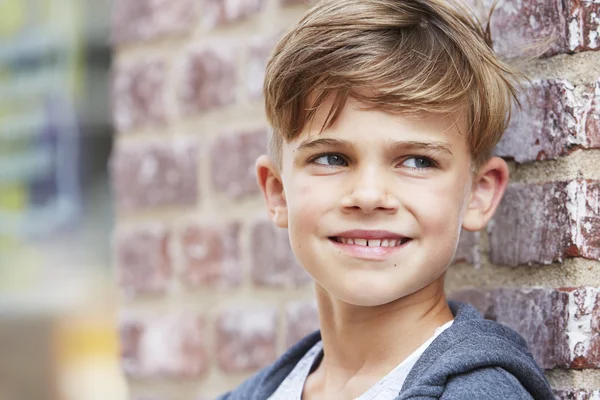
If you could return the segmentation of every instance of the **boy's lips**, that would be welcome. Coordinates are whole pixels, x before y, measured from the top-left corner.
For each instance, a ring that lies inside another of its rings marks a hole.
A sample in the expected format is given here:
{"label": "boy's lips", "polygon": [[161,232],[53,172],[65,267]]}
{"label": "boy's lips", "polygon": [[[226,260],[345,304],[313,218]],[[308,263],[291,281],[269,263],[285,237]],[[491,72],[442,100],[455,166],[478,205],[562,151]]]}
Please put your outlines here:
{"label": "boy's lips", "polygon": [[380,261],[385,259],[393,253],[405,247],[412,239],[408,237],[389,231],[379,230],[352,230],[339,233],[328,238],[336,247],[357,258],[374,261]]}

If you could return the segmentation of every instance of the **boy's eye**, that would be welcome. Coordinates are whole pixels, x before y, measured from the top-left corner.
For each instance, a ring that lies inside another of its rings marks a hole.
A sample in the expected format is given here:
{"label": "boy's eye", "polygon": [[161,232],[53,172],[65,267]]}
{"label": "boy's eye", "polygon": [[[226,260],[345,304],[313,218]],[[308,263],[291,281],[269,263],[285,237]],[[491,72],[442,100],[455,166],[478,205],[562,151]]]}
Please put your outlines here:
{"label": "boy's eye", "polygon": [[424,169],[433,167],[433,161],[430,159],[426,157],[410,157],[403,162],[402,165],[403,166],[410,168],[419,169]]}
{"label": "boy's eye", "polygon": [[336,154],[325,154],[315,158],[313,162],[317,164],[331,166],[346,166],[347,164],[346,160],[341,156]]}

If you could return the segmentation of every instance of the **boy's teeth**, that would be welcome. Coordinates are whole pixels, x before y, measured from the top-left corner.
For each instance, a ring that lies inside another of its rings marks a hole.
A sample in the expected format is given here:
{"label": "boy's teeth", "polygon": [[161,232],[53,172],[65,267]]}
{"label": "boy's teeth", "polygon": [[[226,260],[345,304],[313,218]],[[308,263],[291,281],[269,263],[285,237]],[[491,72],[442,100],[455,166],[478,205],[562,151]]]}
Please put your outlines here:
{"label": "boy's teeth", "polygon": [[409,239],[388,239],[378,240],[380,239],[370,240],[357,238],[353,238],[339,237],[338,240],[341,243],[346,244],[350,244],[362,246],[375,247],[393,247],[402,245],[402,244]]}

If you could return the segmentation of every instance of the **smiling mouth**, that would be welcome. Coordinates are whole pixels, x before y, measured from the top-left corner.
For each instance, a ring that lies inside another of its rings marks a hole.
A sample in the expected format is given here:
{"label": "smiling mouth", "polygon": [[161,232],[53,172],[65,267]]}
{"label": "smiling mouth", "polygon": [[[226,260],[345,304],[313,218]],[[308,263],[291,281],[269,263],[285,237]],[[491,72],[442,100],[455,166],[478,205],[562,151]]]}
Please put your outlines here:
{"label": "smiling mouth", "polygon": [[398,247],[403,245],[411,240],[410,238],[401,238],[379,239],[350,238],[346,237],[339,237],[336,236],[328,238],[335,242],[343,244],[360,246],[367,247]]}

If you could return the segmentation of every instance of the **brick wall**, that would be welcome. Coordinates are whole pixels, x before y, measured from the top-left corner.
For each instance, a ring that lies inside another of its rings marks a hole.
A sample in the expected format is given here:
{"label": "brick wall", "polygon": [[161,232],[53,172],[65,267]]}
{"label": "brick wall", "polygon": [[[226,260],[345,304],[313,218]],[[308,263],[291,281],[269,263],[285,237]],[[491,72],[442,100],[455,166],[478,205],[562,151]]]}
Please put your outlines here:
{"label": "brick wall", "polygon": [[[253,176],[254,159],[265,150],[266,128],[261,99],[262,74],[268,53],[278,35],[308,8],[301,0],[122,0],[115,2],[113,25],[115,56],[113,71],[113,111],[117,133],[111,163],[117,218],[114,236],[114,265],[123,296],[121,327],[123,368],[129,378],[132,400],[206,400],[244,380],[254,370],[270,363],[291,344],[318,325],[309,279],[293,259],[285,232],[275,230],[268,221]],[[496,153],[511,160],[512,183],[494,221],[486,231],[463,236],[455,264],[448,274],[448,287],[454,297],[471,301],[487,316],[509,325],[524,335],[561,399],[600,399],[600,152],[600,52],[600,4],[596,1],[570,0],[524,0],[502,2],[493,25],[498,51],[507,58],[533,53],[526,45],[551,37],[549,48],[541,58],[522,65],[532,78],[523,112],[514,121]],[[479,13],[492,1],[470,0]]]}

